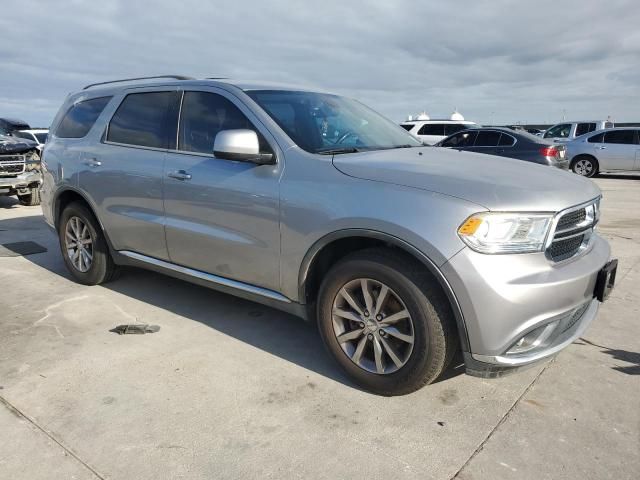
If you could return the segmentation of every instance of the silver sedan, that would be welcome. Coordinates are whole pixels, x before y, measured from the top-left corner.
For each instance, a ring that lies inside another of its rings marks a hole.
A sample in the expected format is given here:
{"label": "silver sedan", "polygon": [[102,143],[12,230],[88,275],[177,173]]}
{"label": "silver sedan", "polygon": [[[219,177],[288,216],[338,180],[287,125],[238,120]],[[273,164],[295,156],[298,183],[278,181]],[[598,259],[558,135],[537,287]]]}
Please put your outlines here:
{"label": "silver sedan", "polygon": [[580,136],[567,144],[567,155],[570,160],[570,168],[573,172],[586,177],[592,177],[598,173],[628,171],[640,171],[640,127],[626,127],[605,129]]}

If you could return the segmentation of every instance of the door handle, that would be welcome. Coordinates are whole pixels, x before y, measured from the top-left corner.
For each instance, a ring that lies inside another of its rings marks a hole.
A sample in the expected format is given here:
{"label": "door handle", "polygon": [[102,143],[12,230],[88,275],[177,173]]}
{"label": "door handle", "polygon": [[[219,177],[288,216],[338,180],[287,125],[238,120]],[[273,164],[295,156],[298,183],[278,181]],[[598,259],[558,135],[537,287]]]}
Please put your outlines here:
{"label": "door handle", "polygon": [[601,150],[603,150],[607,148],[606,146],[599,146],[598,148]]}
{"label": "door handle", "polygon": [[187,180],[191,180],[192,176],[190,174],[183,170],[177,170],[179,171],[174,171],[167,173],[168,177],[179,180],[183,181]]}
{"label": "door handle", "polygon": [[85,164],[86,165],[90,167],[98,167],[102,165],[102,163],[95,158],[90,158],[84,162]]}

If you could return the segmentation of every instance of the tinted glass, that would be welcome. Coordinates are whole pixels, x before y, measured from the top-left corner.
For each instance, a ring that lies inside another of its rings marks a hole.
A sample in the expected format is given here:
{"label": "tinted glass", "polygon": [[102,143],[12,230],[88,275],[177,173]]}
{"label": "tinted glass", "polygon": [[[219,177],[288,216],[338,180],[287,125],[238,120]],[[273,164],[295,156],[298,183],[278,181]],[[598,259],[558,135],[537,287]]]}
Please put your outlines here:
{"label": "tinted glass", "polygon": [[469,128],[469,126],[468,125],[460,124],[445,124],[445,134],[447,135],[451,135],[465,129]]}
{"label": "tinted glass", "polygon": [[56,130],[56,136],[63,138],[81,138],[86,135],[94,124],[98,117],[112,97],[104,97],[96,98],[77,103],[69,109],[59,124]]}
{"label": "tinted glass", "polygon": [[127,95],[112,118],[108,130],[107,140],[111,142],[157,148],[168,148],[169,143],[168,122],[168,112],[171,101],[174,97],[175,92],[148,92]]}
{"label": "tinted glass", "polygon": [[503,133],[502,132],[499,142],[498,146],[513,146],[515,143],[515,138],[510,135]]}
{"label": "tinted glass", "polygon": [[570,134],[571,124],[562,124],[551,128],[544,134],[544,138],[568,138]]}
{"label": "tinted glass", "polygon": [[48,134],[46,133],[38,133],[34,134],[40,144],[42,144],[46,143],[47,138]]}
{"label": "tinted glass", "polygon": [[401,125],[401,127],[408,131],[410,131],[413,127],[415,125],[408,125],[405,124]]}
{"label": "tinted glass", "polygon": [[442,142],[442,146],[444,147],[461,148],[473,146],[477,133],[478,132],[472,131],[464,131],[466,132],[461,132],[446,139]]}
{"label": "tinted glass", "polygon": [[501,135],[501,133],[496,131],[479,131],[474,146],[477,147],[493,147],[497,146]]}
{"label": "tinted glass", "polygon": [[32,141],[36,141],[31,133],[23,132],[15,131],[17,132],[13,132],[13,135],[19,138],[27,139]]}
{"label": "tinted glass", "polygon": [[445,124],[424,124],[418,132],[418,135],[428,135],[441,136],[445,136]]}
{"label": "tinted glass", "polygon": [[589,138],[588,137],[588,142],[591,143],[603,143],[604,133],[599,133],[601,134],[594,135]]}
{"label": "tinted glass", "polygon": [[234,129],[249,129],[257,131],[249,120],[232,102],[217,94],[205,92],[185,92],[183,101],[179,134],[179,140],[178,149],[193,152],[213,154],[215,138],[219,131]]}
{"label": "tinted glass", "polygon": [[578,123],[576,129],[576,136],[580,136],[584,134],[589,133],[596,130],[596,123]]}
{"label": "tinted glass", "polygon": [[604,138],[604,143],[615,144],[635,144],[635,130],[615,130],[606,132],[605,131]]}
{"label": "tinted glass", "polygon": [[398,125],[375,112],[359,102],[340,96],[310,92],[288,91],[279,91],[248,91],[248,95],[259,104],[296,144],[309,152],[318,153],[332,152],[349,153],[355,150],[369,150],[421,146],[421,142]]}

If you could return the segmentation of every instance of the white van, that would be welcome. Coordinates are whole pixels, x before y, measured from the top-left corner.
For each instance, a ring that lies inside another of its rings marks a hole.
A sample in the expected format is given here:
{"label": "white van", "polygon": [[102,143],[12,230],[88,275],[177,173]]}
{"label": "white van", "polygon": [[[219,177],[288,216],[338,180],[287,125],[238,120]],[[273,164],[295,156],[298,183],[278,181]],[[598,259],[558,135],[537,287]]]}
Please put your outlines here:
{"label": "white van", "polygon": [[400,125],[413,135],[421,140],[424,144],[433,145],[442,140],[448,136],[457,132],[468,128],[478,126],[474,122],[463,120],[437,120],[414,120],[402,122]]}

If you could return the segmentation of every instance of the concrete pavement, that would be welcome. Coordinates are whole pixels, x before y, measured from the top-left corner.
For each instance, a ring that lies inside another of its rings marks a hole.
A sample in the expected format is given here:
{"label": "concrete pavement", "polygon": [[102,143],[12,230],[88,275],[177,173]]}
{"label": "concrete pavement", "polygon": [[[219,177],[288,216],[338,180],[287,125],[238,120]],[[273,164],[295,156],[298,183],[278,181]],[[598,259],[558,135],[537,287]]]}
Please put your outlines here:
{"label": "concrete pavement", "polygon": [[[0,243],[31,239],[49,248],[46,253],[0,260],[0,478],[220,479],[233,478],[417,478],[423,479],[548,478],[638,479],[640,468],[640,326],[638,282],[640,278],[640,177],[597,178],[605,194],[601,231],[611,242],[620,265],[616,290],[584,337],[549,363],[493,381],[463,376],[456,368],[443,380],[406,397],[382,398],[358,390],[345,379],[325,354],[315,329],[286,314],[150,272],[129,270],[117,282],[90,288],[74,283],[64,269],[54,234],[44,224],[38,208],[21,207],[14,200],[0,197]],[[114,326],[135,321],[161,325],[161,332],[140,336],[109,333]]]}

